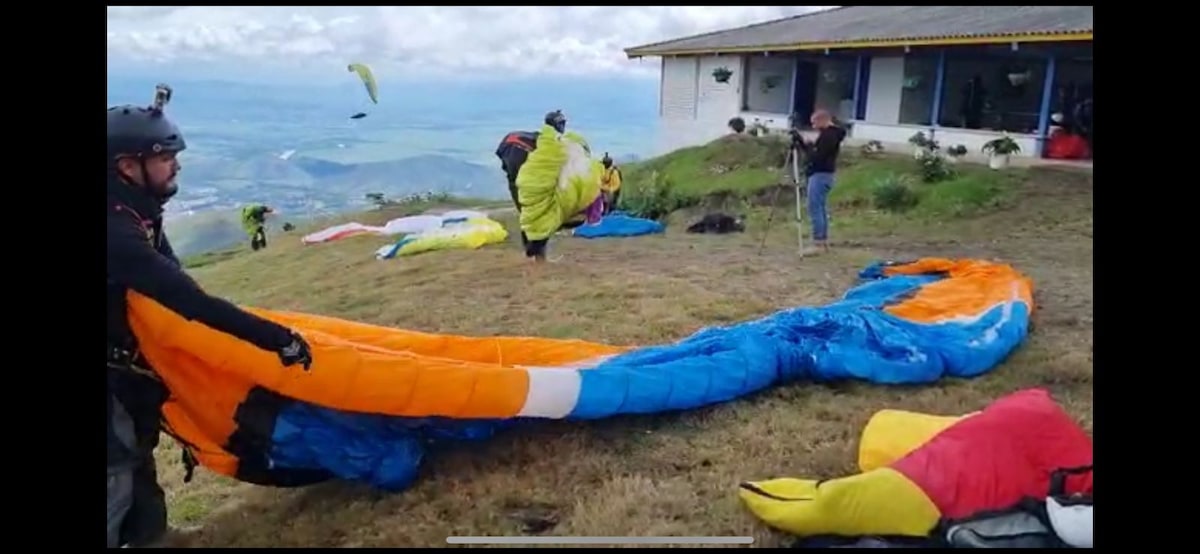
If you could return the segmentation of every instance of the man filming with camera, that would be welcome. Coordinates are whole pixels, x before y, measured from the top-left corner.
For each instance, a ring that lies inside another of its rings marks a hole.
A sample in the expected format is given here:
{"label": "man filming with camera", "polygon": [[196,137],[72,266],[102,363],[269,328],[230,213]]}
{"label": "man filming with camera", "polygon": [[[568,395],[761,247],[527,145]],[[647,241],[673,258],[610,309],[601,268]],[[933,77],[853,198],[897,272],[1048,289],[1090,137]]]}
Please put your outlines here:
{"label": "man filming with camera", "polygon": [[805,152],[807,161],[805,172],[807,180],[807,210],[812,226],[812,236],[813,246],[805,251],[806,255],[828,251],[828,215],[827,206],[828,196],[835,182],[836,163],[841,144],[846,135],[846,130],[835,124],[829,111],[819,109],[814,112],[810,119],[813,128],[818,130],[818,136],[814,142],[808,142],[800,135],[795,120],[790,131],[793,145]]}

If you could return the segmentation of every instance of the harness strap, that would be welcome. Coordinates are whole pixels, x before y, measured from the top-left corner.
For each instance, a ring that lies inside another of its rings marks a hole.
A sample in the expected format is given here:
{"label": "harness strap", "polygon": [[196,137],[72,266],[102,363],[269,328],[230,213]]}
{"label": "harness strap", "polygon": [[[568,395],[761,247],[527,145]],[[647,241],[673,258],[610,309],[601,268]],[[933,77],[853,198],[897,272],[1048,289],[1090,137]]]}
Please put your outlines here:
{"label": "harness strap", "polygon": [[140,363],[142,359],[138,351],[114,346],[109,346],[107,352],[107,366],[110,368],[130,372],[162,382],[162,379],[152,370]]}

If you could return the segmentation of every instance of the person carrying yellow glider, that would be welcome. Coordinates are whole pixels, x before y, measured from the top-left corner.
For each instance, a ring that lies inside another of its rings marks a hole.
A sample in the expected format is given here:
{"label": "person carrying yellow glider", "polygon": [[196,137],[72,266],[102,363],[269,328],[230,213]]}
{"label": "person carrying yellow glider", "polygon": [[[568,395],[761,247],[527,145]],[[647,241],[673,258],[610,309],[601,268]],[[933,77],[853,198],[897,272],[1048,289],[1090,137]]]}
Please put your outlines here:
{"label": "person carrying yellow glider", "polygon": [[[163,206],[178,190],[174,180],[181,166],[175,157],[187,147],[181,132],[162,112],[171,95],[170,87],[159,85],[153,106],[118,105],[107,110],[107,231],[106,264],[107,290],[107,544],[109,548],[150,546],[160,541],[168,530],[164,490],[158,485],[154,451],[159,441],[163,406],[170,394],[158,373],[147,361],[128,321],[127,294],[132,291],[148,296],[184,318],[231,335],[279,357],[282,365],[310,367],[313,359],[306,341],[293,330],[259,317],[206,293],[183,269],[163,230]],[[189,471],[195,459],[184,458]]]}
{"label": "person carrying yellow glider", "polygon": [[536,262],[546,262],[546,248],[550,236],[565,227],[572,227],[599,217],[600,182],[604,167],[599,162],[591,158],[589,146],[584,138],[576,133],[566,131],[566,118],[560,109],[547,114],[536,141],[536,146],[520,169],[516,181],[520,209],[519,217],[521,230],[526,241],[526,256]]}
{"label": "person carrying yellow glider", "polygon": [[243,207],[241,213],[241,221],[243,228],[251,240],[251,248],[256,251],[267,246],[267,241],[265,228],[267,215],[273,213],[273,209],[268,206],[259,204],[251,204]]}

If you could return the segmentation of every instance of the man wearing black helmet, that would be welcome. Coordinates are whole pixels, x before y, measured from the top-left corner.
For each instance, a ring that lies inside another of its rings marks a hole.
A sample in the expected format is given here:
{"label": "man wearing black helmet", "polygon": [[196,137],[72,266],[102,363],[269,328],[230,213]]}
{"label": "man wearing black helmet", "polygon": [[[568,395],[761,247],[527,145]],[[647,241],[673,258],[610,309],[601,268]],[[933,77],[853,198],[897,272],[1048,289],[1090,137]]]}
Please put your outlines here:
{"label": "man wearing black helmet", "polygon": [[565,133],[567,121],[565,116],[560,109],[547,113],[544,119],[544,123],[552,127],[560,133]]}
{"label": "man wearing black helmet", "polygon": [[[107,334],[108,426],[107,437],[108,495],[108,547],[148,546],[162,539],[167,528],[164,493],[158,484],[153,453],[159,439],[162,406],[169,392],[140,353],[127,319],[125,298],[128,290],[135,290],[185,317],[237,337],[278,355],[283,366],[301,365],[306,371],[312,363],[310,349],[302,337],[289,329],[253,315],[228,302],[208,295],[184,272],[162,229],[162,207],[177,191],[175,176],[181,168],[175,156],[186,148],[181,132],[162,112],[171,92],[164,86],[159,88],[155,104],[147,108],[129,105],[110,108],[107,113]],[[185,462],[191,467],[195,462],[185,455]]]}

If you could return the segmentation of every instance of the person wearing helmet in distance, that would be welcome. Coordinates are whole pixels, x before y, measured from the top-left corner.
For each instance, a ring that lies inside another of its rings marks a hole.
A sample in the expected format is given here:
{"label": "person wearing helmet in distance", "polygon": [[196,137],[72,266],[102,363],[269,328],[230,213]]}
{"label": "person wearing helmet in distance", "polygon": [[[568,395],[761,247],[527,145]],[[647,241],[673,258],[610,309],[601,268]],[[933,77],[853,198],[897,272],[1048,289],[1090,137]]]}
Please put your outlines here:
{"label": "person wearing helmet in distance", "polygon": [[266,231],[266,218],[269,214],[273,214],[274,210],[270,207],[262,204],[252,204],[242,208],[241,219],[244,230],[250,238],[252,250],[256,251],[267,246]]}
{"label": "person wearing helmet in distance", "polygon": [[604,200],[604,207],[603,211],[604,215],[608,215],[616,210],[618,205],[621,191],[622,177],[620,169],[606,151],[601,161],[604,168],[604,172],[601,181],[601,188]]}
{"label": "person wearing helmet in distance", "polygon": [[[107,244],[106,261],[107,291],[107,547],[139,547],[156,545],[166,538],[168,529],[164,492],[158,483],[153,453],[159,439],[162,406],[170,393],[140,353],[127,318],[126,293],[134,290],[184,317],[232,335],[278,355],[283,366],[301,365],[307,371],[313,361],[309,347],[299,333],[251,314],[222,299],[211,296],[184,272],[163,230],[163,206],[177,191],[175,178],[181,167],[176,156],[187,147],[180,131],[162,112],[171,90],[160,85],[154,104],[148,107],[129,105],[110,107],[107,112]],[[190,470],[195,461],[184,456]]]}

